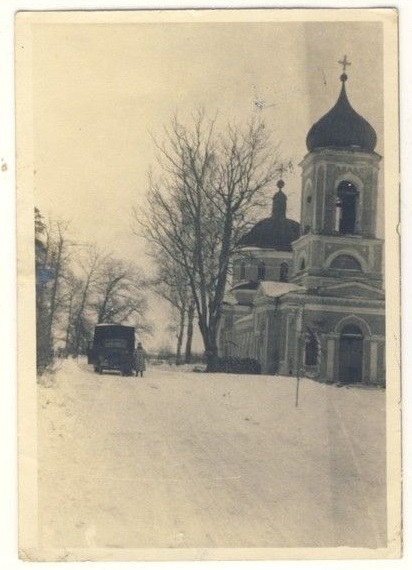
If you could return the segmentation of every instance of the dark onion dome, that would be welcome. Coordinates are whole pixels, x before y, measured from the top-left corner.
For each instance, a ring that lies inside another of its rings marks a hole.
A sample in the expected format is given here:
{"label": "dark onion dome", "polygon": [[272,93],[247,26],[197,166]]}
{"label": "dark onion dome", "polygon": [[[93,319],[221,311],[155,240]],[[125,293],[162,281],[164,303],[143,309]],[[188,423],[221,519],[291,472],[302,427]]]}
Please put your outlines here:
{"label": "dark onion dome", "polygon": [[341,76],[342,86],[338,100],[332,109],[311,127],[306,138],[306,144],[309,151],[322,148],[355,149],[372,152],[376,145],[377,139],[376,132],[370,124],[351,107],[347,96],[345,86],[347,76],[344,72]]}
{"label": "dark onion dome", "polygon": [[286,218],[286,206],[287,198],[282,189],[284,185],[284,181],[280,180],[277,182],[278,192],[274,195],[273,200],[272,216],[259,221],[253,228],[240,239],[239,245],[246,247],[258,247],[268,249],[274,249],[280,251],[292,251],[291,243],[300,236],[300,227],[297,222]]}

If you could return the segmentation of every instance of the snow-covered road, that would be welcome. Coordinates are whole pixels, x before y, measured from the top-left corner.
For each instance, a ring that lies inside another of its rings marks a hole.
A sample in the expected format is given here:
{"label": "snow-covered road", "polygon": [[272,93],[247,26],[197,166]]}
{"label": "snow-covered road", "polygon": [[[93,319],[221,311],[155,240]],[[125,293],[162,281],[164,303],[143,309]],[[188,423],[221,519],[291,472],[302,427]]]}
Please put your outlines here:
{"label": "snow-covered road", "polygon": [[143,379],[94,374],[85,362],[63,361],[52,386],[39,386],[39,500],[41,547],[46,548],[95,547],[122,548],[213,547],[323,547],[340,545],[374,547],[386,545],[385,476],[385,392],[377,389],[341,388],[301,380],[299,408],[295,407],[295,381],[289,378],[262,376],[211,375],[150,367]]}

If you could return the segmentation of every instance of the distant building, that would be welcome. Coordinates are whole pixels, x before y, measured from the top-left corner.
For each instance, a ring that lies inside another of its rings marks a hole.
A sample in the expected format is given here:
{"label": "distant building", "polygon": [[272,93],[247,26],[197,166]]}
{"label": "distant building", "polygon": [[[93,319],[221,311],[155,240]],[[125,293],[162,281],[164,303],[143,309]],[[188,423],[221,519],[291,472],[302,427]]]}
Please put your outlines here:
{"label": "distant building", "polygon": [[298,367],[303,375],[328,382],[361,382],[367,384],[385,384],[385,307],[382,270],[383,240],[376,238],[378,175],[380,157],[374,150],[377,140],[373,127],[352,108],[348,100],[345,87],[347,75],[342,73],[340,95],[332,109],[310,128],[306,141],[308,152],[301,163],[302,171],[301,217],[300,225],[286,217],[286,196],[283,191],[284,183],[280,180],[273,201],[272,216],[257,223],[241,242],[241,251],[233,257],[233,285],[225,300],[219,334],[219,355],[224,356],[240,356],[256,358],[260,363],[263,373],[296,375]]}

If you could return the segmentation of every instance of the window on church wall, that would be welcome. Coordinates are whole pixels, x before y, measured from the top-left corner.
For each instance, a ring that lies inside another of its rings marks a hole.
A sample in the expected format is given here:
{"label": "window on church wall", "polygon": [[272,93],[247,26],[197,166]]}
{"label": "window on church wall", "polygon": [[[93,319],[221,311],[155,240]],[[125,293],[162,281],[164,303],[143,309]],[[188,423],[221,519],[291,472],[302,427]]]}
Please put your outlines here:
{"label": "window on church wall", "polygon": [[280,276],[279,280],[282,282],[288,282],[288,276],[289,268],[287,263],[286,262],[282,262],[280,266]]}
{"label": "window on church wall", "polygon": [[305,269],[306,265],[305,258],[301,258],[300,262],[299,263],[299,270],[301,271]]}
{"label": "window on church wall", "polygon": [[239,279],[241,280],[245,279],[246,275],[246,266],[245,262],[241,262],[239,272]]}
{"label": "window on church wall", "polygon": [[361,329],[360,329],[358,325],[353,324],[349,324],[345,326],[344,326],[341,332],[341,337],[347,337],[363,339],[363,334]]}
{"label": "window on church wall", "polygon": [[265,279],[266,275],[266,265],[264,262],[260,262],[258,266],[258,275],[257,277],[259,281],[261,281]]}
{"label": "window on church wall", "polygon": [[335,231],[336,231],[342,234],[354,234],[356,230],[356,220],[358,200],[358,196],[359,194],[356,187],[352,182],[344,181],[339,184],[337,191],[337,195],[335,205]]}
{"label": "window on church wall", "polygon": [[350,255],[342,254],[334,258],[330,264],[330,268],[343,270],[362,271],[362,267],[358,260],[354,257]]}

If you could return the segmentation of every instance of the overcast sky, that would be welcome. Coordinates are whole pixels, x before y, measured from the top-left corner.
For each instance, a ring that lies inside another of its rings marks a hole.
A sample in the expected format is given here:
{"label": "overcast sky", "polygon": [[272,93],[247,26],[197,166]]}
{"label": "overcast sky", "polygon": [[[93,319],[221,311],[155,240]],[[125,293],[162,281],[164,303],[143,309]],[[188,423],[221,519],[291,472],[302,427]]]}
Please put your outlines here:
{"label": "overcast sky", "polygon": [[[297,166],[306,153],[305,138],[310,126],[332,107],[339,95],[341,67],[337,64],[345,53],[352,64],[348,69],[347,93],[352,106],[372,124],[378,135],[377,153],[383,154],[382,27],[380,23],[284,22],[202,22],[200,17],[189,23],[92,23],[92,14],[89,22],[66,24],[37,23],[32,26],[32,82],[35,201],[43,214],[70,219],[73,234],[83,241],[94,241],[104,249],[148,267],[143,244],[131,232],[131,207],[143,203],[147,187],[147,172],[155,160],[151,133],[159,136],[175,111],[184,120],[200,105],[213,116],[217,111],[222,122],[229,118],[243,124],[257,112],[254,101],[261,99],[267,103],[261,113],[286,159],[292,159],[296,167],[295,174],[286,176],[286,193],[288,197],[288,216],[298,219],[300,203],[300,170]],[[268,190],[268,214],[274,190]]]}

